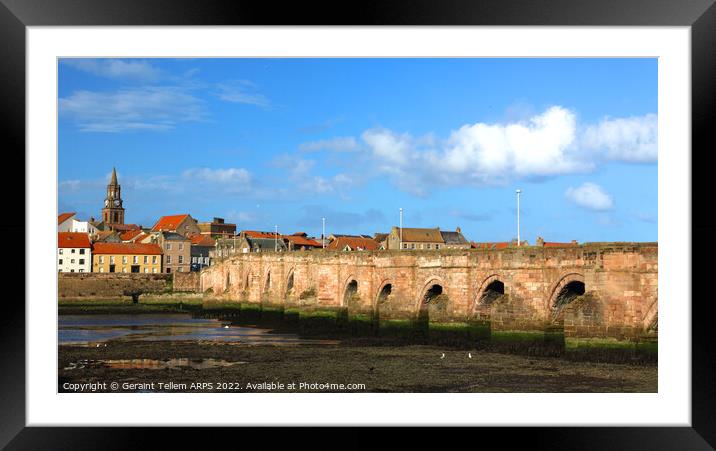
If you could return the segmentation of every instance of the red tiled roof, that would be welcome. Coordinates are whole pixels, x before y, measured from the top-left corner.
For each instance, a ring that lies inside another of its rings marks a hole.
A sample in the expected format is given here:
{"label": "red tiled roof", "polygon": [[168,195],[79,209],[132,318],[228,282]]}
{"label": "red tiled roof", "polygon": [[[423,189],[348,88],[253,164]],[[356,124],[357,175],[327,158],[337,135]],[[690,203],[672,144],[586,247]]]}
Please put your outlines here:
{"label": "red tiled roof", "polygon": [[127,224],[111,223],[107,223],[106,225],[114,230],[118,231],[119,232],[124,232],[134,230],[141,229],[139,225],[135,224]]}
{"label": "red tiled roof", "polygon": [[61,213],[58,217],[58,225],[62,224],[65,221],[76,214],[77,213],[72,212],[70,213]]}
{"label": "red tiled roof", "polygon": [[339,237],[332,241],[326,248],[333,249],[343,250],[347,245],[353,250],[361,249],[366,250],[378,250],[380,245],[378,242],[372,239],[365,238],[349,237]]}
{"label": "red tiled roof", "polygon": [[508,242],[502,242],[488,243],[490,242],[483,243],[471,242],[471,246],[472,248],[483,249],[503,249],[509,247],[510,243]]}
{"label": "red tiled roof", "polygon": [[183,220],[189,216],[188,214],[182,214],[178,215],[162,216],[153,227],[151,230],[154,231],[175,231],[179,226]]}
{"label": "red tiled roof", "polygon": [[319,242],[301,236],[295,235],[288,236],[281,237],[293,243],[294,246],[296,246],[323,247]]}
{"label": "red tiled roof", "polygon": [[273,238],[277,237],[275,232],[271,232],[253,231],[245,230],[240,233],[250,238]]}
{"label": "red tiled roof", "polygon": [[131,255],[161,255],[162,251],[158,245],[154,244],[128,243],[95,243],[93,249],[93,254],[108,254]]}
{"label": "red tiled roof", "polygon": [[91,246],[88,234],[84,233],[74,232],[58,232],[58,248],[90,248]]}
{"label": "red tiled roof", "polygon": [[199,234],[195,234],[189,237],[193,245],[204,246],[215,246],[215,240],[208,235]]}
{"label": "red tiled roof", "polygon": [[129,241],[141,234],[143,233],[141,229],[137,228],[138,229],[132,229],[121,234],[120,233],[120,238],[124,241]]}

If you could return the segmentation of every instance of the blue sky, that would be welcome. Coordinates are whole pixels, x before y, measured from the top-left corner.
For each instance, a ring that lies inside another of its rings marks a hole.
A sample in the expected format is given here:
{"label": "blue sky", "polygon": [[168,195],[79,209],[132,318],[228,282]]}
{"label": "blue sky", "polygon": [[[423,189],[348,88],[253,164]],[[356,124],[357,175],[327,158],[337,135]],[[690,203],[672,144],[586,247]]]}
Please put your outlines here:
{"label": "blue sky", "polygon": [[657,241],[657,59],[62,59],[59,64],[59,211],[76,211],[81,218],[99,217],[112,166],[117,168],[128,222],[151,226],[160,215],[188,213],[201,221],[217,216],[236,223],[239,229],[297,231],[321,235],[321,218],[325,216],[327,233],[368,234],[387,231],[399,222],[399,207],[404,209],[404,226],[460,229],[472,241],[506,241],[516,237],[516,188],[521,189],[521,238],[533,243],[538,235],[549,241]]}

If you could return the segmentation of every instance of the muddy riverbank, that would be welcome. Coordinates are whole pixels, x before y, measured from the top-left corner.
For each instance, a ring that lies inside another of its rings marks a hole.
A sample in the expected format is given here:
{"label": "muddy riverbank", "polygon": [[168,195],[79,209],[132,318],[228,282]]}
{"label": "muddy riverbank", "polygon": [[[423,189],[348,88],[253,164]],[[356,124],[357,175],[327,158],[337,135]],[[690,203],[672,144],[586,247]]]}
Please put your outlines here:
{"label": "muddy riverbank", "polygon": [[[560,358],[513,355],[476,350],[445,349],[435,346],[368,346],[345,343],[332,345],[254,346],[229,342],[204,341],[194,342],[172,341],[109,341],[97,347],[69,345],[59,347],[58,371],[59,379],[58,391],[67,391],[68,384],[106,383],[106,389],[97,390],[103,392],[169,391],[192,392],[496,392],[657,392],[657,366],[566,361]],[[132,365],[135,359],[150,359],[161,362],[171,359],[186,359],[196,364],[183,366],[154,364]],[[336,385],[315,389],[298,387],[302,384],[345,384],[342,390]],[[100,363],[107,360],[123,360],[131,364],[107,366]],[[224,362],[220,365],[200,365],[204,360]],[[120,388],[116,391],[109,387],[115,381]],[[291,382],[297,385],[290,390]]]}

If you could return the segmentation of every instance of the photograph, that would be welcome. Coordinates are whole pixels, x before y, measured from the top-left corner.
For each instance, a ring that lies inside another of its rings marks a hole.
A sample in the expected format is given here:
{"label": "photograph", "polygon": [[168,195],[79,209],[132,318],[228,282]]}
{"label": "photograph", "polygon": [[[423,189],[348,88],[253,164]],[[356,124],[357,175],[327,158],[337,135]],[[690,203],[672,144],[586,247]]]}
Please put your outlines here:
{"label": "photograph", "polygon": [[653,57],[589,58],[356,57],[112,58],[58,57],[57,62],[57,393],[658,393],[658,153],[659,60]]}

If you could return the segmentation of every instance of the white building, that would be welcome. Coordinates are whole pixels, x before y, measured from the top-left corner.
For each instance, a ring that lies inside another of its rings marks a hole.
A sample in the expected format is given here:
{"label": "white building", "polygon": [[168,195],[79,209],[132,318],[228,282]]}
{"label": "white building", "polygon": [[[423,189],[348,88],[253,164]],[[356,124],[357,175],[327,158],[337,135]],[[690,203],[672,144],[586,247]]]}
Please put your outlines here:
{"label": "white building", "polygon": [[58,216],[58,232],[67,232],[84,233],[92,235],[97,234],[98,229],[88,221],[81,221],[76,218],[74,213],[63,213]]}
{"label": "white building", "polygon": [[58,232],[58,239],[57,259],[59,272],[91,272],[92,259],[91,256],[91,244],[87,233],[65,232]]}

